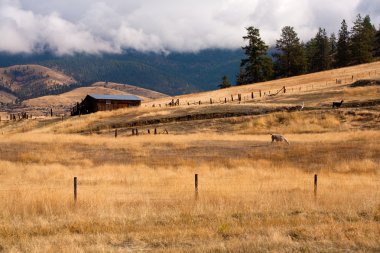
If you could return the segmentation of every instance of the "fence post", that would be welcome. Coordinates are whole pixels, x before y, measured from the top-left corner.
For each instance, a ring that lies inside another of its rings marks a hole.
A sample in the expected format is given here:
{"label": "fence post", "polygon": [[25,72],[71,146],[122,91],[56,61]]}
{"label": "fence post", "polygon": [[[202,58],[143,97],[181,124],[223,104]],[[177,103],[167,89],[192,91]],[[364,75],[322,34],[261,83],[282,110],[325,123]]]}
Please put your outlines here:
{"label": "fence post", "polygon": [[195,198],[198,199],[198,174],[195,174]]}
{"label": "fence post", "polygon": [[314,176],[314,196],[316,199],[317,195],[317,191],[318,177],[316,173]]}
{"label": "fence post", "polygon": [[74,202],[76,205],[77,199],[77,177],[74,177]]}
{"label": "fence post", "polygon": [[117,138],[118,132],[117,134],[117,129],[115,129],[115,138]]}
{"label": "fence post", "polygon": [[155,127],[154,132],[155,136],[157,133],[157,129]]}
{"label": "fence post", "polygon": [[224,103],[227,103],[227,99],[225,98],[224,102],[225,101]]}
{"label": "fence post", "polygon": [[231,101],[233,101],[233,95],[231,95]]}
{"label": "fence post", "polygon": [[214,103],[212,102],[212,98],[210,98],[210,104]]}
{"label": "fence post", "polygon": [[262,91],[260,90],[259,89],[260,97],[262,97]]}

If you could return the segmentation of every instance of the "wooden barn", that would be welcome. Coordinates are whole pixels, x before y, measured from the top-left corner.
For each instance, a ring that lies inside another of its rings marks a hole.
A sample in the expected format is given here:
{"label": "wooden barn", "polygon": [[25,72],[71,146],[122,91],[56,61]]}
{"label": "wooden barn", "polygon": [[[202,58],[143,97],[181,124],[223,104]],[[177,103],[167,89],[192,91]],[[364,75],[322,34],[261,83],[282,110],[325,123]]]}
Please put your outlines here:
{"label": "wooden barn", "polygon": [[86,114],[93,113],[99,111],[108,111],[123,108],[135,106],[140,106],[142,99],[136,96],[132,95],[106,95],[90,94],[92,95],[87,95],[83,101],[72,108],[71,114],[72,116],[82,114]]}

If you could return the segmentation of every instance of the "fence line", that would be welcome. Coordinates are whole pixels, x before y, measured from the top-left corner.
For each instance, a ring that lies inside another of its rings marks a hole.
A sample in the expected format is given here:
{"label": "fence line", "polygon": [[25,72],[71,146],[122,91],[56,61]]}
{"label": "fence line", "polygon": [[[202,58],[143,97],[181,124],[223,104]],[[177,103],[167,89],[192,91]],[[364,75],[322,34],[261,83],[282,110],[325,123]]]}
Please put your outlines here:
{"label": "fence line", "polygon": [[[239,190],[236,188],[252,187],[252,184],[247,184],[247,185],[238,183],[232,184],[223,184],[223,180],[213,183],[209,184],[205,183],[204,187],[200,187],[199,174],[195,174],[194,179],[194,188],[195,200],[198,200],[200,194],[205,194],[209,193],[216,194],[224,194],[226,190],[234,189],[235,195],[255,193],[256,194],[261,193],[257,190],[249,190],[243,189]],[[167,186],[167,184],[155,184],[151,186],[153,190],[145,190],[137,192],[120,192],[121,195],[126,196],[139,196],[141,197],[153,195],[149,200],[157,199],[161,200],[166,199],[170,200],[172,198],[158,198],[154,195],[169,195],[176,195],[179,193],[178,189],[170,191],[168,190],[163,190],[162,186]],[[93,188],[97,185],[81,185],[77,177],[74,177],[73,186],[73,197],[74,203],[76,203],[81,192],[104,192],[104,189],[88,189],[89,187]],[[23,189],[28,191],[33,190],[65,190],[69,191],[69,186],[55,187],[46,187],[42,186],[38,187],[31,187],[29,185]],[[317,196],[317,173],[314,176],[314,187],[313,189],[315,200]],[[22,191],[20,188],[9,188],[7,189],[0,189],[0,192]],[[191,189],[187,187],[183,187],[183,184],[179,184],[182,188],[181,193],[186,192],[191,193]],[[279,186],[278,193],[282,192],[283,188]],[[218,189],[209,189],[212,187],[221,187]],[[228,178],[236,180],[236,178],[230,177],[226,177]],[[259,189],[261,189],[263,184],[261,182]],[[302,192],[308,192],[305,188]],[[271,186],[276,185],[276,184],[271,183]],[[271,191],[272,193],[278,191]],[[283,185],[281,182],[279,185]],[[225,185],[229,185],[226,188]],[[234,186],[240,186],[235,188]],[[298,187],[293,189],[299,189]],[[228,195],[231,195],[230,191]]]}
{"label": "fence line", "polygon": [[[203,100],[185,100],[185,102],[182,102],[178,99],[176,99],[176,106],[185,105],[208,105],[217,103],[218,100],[220,104],[231,103],[231,102],[239,104],[245,101],[254,101],[258,99],[264,99],[272,97],[278,90],[274,91],[270,89],[266,90],[262,90],[231,94],[229,96],[219,97],[211,97],[207,99]],[[361,78],[370,77],[376,77],[379,71],[375,70],[365,71],[352,75],[348,75],[340,76],[340,78],[336,78],[325,81],[314,82],[306,84],[307,85],[298,84],[287,86],[290,83],[284,83],[284,88],[286,88],[286,93],[305,91],[317,90],[318,89],[325,88],[330,85],[342,85],[354,82]],[[165,106],[170,106],[168,102]],[[155,103],[151,106],[155,107]]]}

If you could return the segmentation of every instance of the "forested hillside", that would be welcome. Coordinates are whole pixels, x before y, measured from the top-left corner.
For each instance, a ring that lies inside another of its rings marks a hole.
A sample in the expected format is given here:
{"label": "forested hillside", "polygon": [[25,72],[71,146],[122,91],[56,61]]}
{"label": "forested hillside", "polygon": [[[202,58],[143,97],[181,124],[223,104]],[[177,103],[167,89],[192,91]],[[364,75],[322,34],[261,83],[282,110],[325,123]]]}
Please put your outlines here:
{"label": "forested hillside", "polygon": [[4,54],[0,55],[0,66],[9,66],[17,64],[27,64],[31,63],[38,64],[57,70],[61,71],[68,75],[73,76],[83,87],[99,81],[105,81],[121,83],[126,83],[168,94],[180,94],[198,91],[216,89],[221,80],[223,75],[227,75],[231,80],[234,80],[239,71],[239,62],[243,55],[242,50],[223,50],[211,49],[202,51],[198,53],[171,53],[167,55],[154,53],[141,53],[134,51],[129,51],[119,55],[115,54],[101,55],[87,55],[79,54],[71,56],[58,57],[47,53],[40,55],[10,55]]}

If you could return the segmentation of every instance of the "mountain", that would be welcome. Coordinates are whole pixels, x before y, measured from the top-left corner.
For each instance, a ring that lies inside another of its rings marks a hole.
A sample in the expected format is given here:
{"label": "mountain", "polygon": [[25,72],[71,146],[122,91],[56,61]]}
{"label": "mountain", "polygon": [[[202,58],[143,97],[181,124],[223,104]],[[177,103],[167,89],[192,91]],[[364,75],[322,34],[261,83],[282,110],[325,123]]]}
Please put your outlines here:
{"label": "mountain", "polygon": [[95,82],[104,81],[119,83],[125,83],[172,95],[184,94],[199,91],[205,91],[215,89],[221,81],[223,75],[227,75],[233,83],[239,71],[240,61],[243,56],[242,50],[207,49],[196,53],[172,53],[168,54],[158,53],[142,53],[130,50],[122,54],[114,54],[94,55],[78,54],[70,56],[59,57],[48,53],[37,55],[20,55],[0,54],[0,66],[4,67],[19,64],[37,64],[54,69],[74,78],[82,86],[87,86]]}

